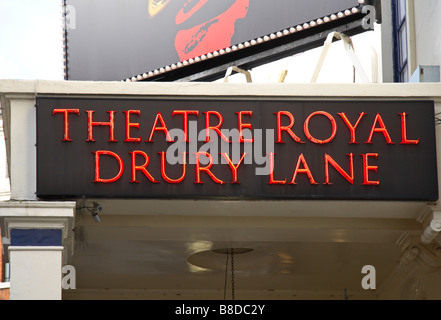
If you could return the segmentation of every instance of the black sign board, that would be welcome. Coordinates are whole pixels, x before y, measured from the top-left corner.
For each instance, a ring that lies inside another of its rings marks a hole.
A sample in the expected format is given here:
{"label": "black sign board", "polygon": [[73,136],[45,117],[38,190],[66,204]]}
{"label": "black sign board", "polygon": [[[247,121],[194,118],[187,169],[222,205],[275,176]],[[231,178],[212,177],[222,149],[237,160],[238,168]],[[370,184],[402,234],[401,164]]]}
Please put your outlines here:
{"label": "black sign board", "polygon": [[[141,0],[119,1],[97,0],[65,0],[67,16],[67,58],[67,80],[105,80],[119,81],[182,62],[263,37],[306,23],[334,15],[337,19],[312,27],[306,28],[293,37],[289,36],[278,40],[265,42],[254,47],[197,63],[195,68],[199,71],[193,70],[194,65],[169,71],[166,78],[179,79],[188,74],[209,70],[215,65],[220,66],[229,63],[244,65],[243,58],[301,40],[304,52],[307,37],[336,30],[338,26],[347,25],[355,20],[361,21],[362,17],[361,13],[353,15],[351,10],[359,6],[358,0],[335,0],[331,1],[315,0],[270,0]],[[248,63],[267,61],[272,55],[265,54],[265,58],[261,56],[255,56]],[[351,34],[352,27],[337,30]],[[336,14],[349,11],[350,15],[337,16]],[[363,32],[360,21],[357,28],[359,32]],[[321,45],[326,38],[326,33],[320,41]],[[222,70],[225,75],[226,66]]]}
{"label": "black sign board", "polygon": [[81,197],[152,198],[231,199],[302,199],[399,200],[434,201],[438,199],[437,170],[435,144],[434,106],[432,101],[304,101],[280,99],[219,100],[195,99],[130,99],[110,98],[94,99],[39,97],[37,102],[37,194],[40,198]]}

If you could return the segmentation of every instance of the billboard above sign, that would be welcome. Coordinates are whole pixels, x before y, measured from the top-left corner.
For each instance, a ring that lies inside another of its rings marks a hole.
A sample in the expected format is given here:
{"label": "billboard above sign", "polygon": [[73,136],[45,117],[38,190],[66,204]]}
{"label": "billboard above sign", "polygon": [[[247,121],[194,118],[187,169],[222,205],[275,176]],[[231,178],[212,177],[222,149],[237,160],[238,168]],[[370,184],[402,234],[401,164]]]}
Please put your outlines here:
{"label": "billboard above sign", "polygon": [[430,101],[304,101],[280,99],[220,100],[200,99],[131,99],[109,98],[95,99],[38,97],[37,102],[37,194],[38,198],[90,197],[143,198],[220,199],[284,199],[436,201],[438,197],[437,169],[435,143],[434,104]]}
{"label": "billboard above sign", "polygon": [[316,40],[306,40],[313,36],[327,31],[362,32],[361,17],[358,0],[335,0],[331,1],[315,0],[273,0],[269,1],[257,0],[140,0],[122,1],[92,0],[66,0],[68,22],[76,22],[67,25],[66,35],[67,47],[67,80],[111,80],[115,81],[127,79],[140,80],[178,80],[204,71],[210,73],[214,72],[214,67],[222,67],[225,74],[225,64],[233,64],[237,66],[247,64],[260,64],[285,54],[292,54],[296,48],[303,51]]}

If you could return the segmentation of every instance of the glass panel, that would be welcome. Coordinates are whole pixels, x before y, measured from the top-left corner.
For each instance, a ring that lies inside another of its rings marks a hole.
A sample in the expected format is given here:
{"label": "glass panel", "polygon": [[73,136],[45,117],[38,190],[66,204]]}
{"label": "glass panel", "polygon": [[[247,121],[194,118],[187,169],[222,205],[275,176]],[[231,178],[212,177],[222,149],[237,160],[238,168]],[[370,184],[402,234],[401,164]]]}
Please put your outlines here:
{"label": "glass panel", "polygon": [[400,68],[405,64],[408,58],[407,45],[407,27],[405,23],[399,31],[399,39],[400,59]]}
{"label": "glass panel", "polygon": [[401,82],[408,82],[409,80],[408,74],[408,70],[407,65],[406,66],[402,71],[400,76],[401,78]]}
{"label": "glass panel", "polygon": [[406,13],[406,0],[398,0],[398,22],[400,23],[405,19]]}

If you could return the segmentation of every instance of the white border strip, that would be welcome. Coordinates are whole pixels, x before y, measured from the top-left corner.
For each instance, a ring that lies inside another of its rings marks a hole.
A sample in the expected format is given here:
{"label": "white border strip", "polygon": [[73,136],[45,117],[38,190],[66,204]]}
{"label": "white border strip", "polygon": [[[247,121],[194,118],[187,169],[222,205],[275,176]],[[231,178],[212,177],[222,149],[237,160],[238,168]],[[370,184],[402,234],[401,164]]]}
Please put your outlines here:
{"label": "white border strip", "polygon": [[9,289],[10,287],[10,282],[0,282],[0,290],[5,289]]}

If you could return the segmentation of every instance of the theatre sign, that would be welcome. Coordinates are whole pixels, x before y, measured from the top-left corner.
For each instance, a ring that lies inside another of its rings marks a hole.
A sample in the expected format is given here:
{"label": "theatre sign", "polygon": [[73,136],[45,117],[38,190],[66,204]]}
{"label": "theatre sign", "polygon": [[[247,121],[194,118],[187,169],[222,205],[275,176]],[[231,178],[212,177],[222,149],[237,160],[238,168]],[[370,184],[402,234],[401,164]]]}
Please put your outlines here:
{"label": "theatre sign", "polygon": [[37,196],[41,199],[71,197],[81,197],[214,199],[250,199],[395,200],[434,201],[438,198],[438,191],[435,140],[434,105],[432,101],[309,100],[263,99],[179,99],[68,98],[38,97],[37,102]]}

